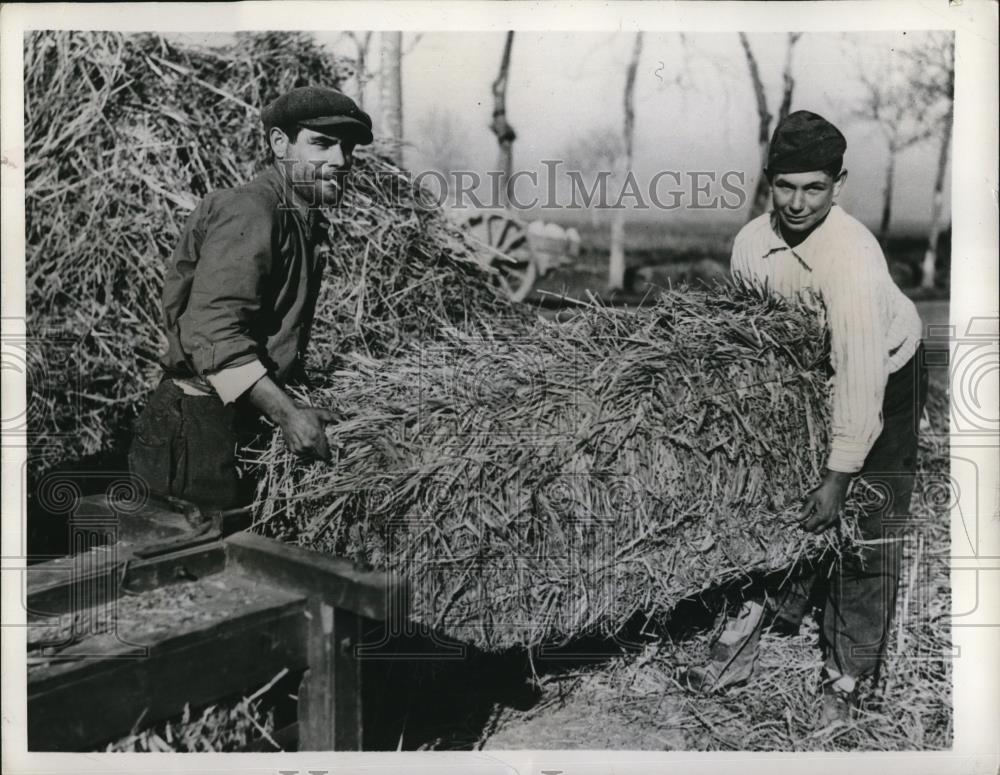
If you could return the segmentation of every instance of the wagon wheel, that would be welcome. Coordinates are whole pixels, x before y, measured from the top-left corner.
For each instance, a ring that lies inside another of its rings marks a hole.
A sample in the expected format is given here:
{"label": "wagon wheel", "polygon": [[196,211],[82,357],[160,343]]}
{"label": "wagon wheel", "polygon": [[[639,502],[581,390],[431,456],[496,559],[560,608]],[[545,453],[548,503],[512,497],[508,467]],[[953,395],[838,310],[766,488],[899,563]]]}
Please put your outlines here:
{"label": "wagon wheel", "polygon": [[464,225],[473,241],[485,250],[488,265],[497,270],[502,284],[513,301],[523,301],[529,294],[537,277],[537,265],[526,230],[520,221],[505,213],[474,213],[465,220]]}

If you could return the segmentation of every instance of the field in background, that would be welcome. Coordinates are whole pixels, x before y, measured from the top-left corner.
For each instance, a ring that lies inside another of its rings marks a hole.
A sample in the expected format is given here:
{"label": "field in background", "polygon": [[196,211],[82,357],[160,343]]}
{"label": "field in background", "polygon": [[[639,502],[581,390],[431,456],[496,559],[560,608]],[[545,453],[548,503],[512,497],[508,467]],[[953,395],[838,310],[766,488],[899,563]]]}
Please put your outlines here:
{"label": "field in background", "polygon": [[[649,215],[631,220],[626,224],[626,288],[624,293],[607,294],[610,223],[608,213],[602,213],[596,224],[587,211],[554,211],[527,214],[529,220],[538,217],[577,229],[581,237],[582,253],[572,265],[558,268],[537,281],[531,299],[537,301],[550,293],[585,299],[588,291],[613,303],[635,304],[656,296],[656,288],[728,277],[731,243],[744,222],[743,217],[710,223],[694,218],[682,219],[667,213],[658,218]],[[926,236],[918,233],[903,234],[890,238],[886,250],[891,274],[896,284],[914,298],[947,299],[949,290],[950,256],[950,231],[946,231],[939,242],[938,276],[935,290],[919,289]]]}

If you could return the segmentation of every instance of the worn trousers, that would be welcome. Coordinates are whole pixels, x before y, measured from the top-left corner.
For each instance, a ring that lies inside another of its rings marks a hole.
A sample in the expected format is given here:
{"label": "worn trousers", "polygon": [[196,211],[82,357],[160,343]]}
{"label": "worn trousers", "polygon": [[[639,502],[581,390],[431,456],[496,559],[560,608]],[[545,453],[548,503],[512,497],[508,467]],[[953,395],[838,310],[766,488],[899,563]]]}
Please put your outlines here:
{"label": "worn trousers", "polygon": [[144,481],[151,494],[182,498],[203,507],[224,509],[247,505],[253,499],[254,481],[239,463],[237,451],[267,431],[255,410],[239,403],[226,405],[215,395],[197,396],[185,394],[170,378],[163,378],[133,426],[133,436],[128,455],[130,474]]}
{"label": "worn trousers", "polygon": [[778,616],[797,625],[809,608],[810,592],[820,592],[823,600],[822,630],[827,669],[855,677],[877,675],[894,611],[901,568],[902,538],[909,524],[918,450],[919,425],[927,395],[928,382],[921,345],[908,363],[888,377],[882,409],[883,429],[865,460],[861,475],[864,481],[860,499],[863,510],[859,523],[862,543],[811,572],[775,589]]}

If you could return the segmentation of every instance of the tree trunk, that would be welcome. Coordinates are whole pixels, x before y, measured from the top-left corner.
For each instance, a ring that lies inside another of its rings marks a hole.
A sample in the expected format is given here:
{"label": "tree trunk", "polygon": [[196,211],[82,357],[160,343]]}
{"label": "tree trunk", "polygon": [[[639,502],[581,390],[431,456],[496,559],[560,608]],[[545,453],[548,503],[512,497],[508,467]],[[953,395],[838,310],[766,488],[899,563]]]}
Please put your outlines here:
{"label": "tree trunk", "polygon": [[789,115],[792,101],[795,82],[792,73],[792,68],[794,48],[803,33],[788,33],[786,55],[783,72],[783,93],[778,115],[778,121],[779,123]]}
{"label": "tree trunk", "polygon": [[501,176],[500,195],[502,207],[510,207],[512,197],[513,152],[512,147],[517,134],[507,120],[506,109],[506,98],[512,45],[514,37],[514,31],[507,31],[499,72],[492,85],[494,105],[491,129],[495,135],[499,146],[498,161],[498,170]]}
{"label": "tree trunk", "polygon": [[356,59],[357,73],[356,77],[357,85],[357,102],[362,111],[365,106],[365,95],[368,78],[367,63],[367,56],[372,32],[368,31],[362,38],[355,38],[357,49],[357,55]]}
{"label": "tree trunk", "polygon": [[380,78],[381,128],[383,137],[390,141],[392,158],[398,164],[402,163],[403,117],[402,112],[401,57],[402,32],[381,32],[381,61]]}
{"label": "tree trunk", "polygon": [[882,213],[878,235],[878,240],[884,252],[887,247],[891,217],[891,213],[894,184],[894,176],[896,157],[896,149],[890,146],[889,151],[889,159],[886,167],[883,206]]}
{"label": "tree trunk", "polygon": [[752,220],[766,210],[769,191],[769,184],[763,172],[763,168],[766,164],[771,122],[772,117],[768,110],[765,90],[760,74],[758,64],[745,33],[739,32],[739,37],[746,59],[755,97],[758,116],[758,140],[761,172],[756,187],[748,220]]}
{"label": "tree trunk", "polygon": [[921,288],[933,288],[936,280],[937,245],[941,229],[941,219],[943,208],[943,191],[951,141],[954,104],[953,99],[949,106],[944,122],[938,160],[938,164],[933,197],[931,223],[926,251],[922,265],[922,273]]}
{"label": "tree trunk", "polygon": [[[623,136],[625,149],[623,182],[632,168],[633,156],[635,115],[634,108],[634,89],[638,65],[642,50],[643,32],[636,32],[632,54],[627,68],[624,95],[624,131]],[[616,210],[611,230],[608,289],[613,290],[623,290],[625,282],[625,212],[623,208]]]}

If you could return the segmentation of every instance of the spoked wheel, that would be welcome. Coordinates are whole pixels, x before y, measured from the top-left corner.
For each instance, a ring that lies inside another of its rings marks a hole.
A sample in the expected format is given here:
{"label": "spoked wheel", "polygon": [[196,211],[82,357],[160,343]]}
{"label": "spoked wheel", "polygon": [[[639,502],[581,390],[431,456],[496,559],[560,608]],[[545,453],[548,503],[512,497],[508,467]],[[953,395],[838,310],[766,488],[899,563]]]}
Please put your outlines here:
{"label": "spoked wheel", "polygon": [[490,266],[498,271],[501,282],[512,300],[523,301],[531,291],[537,277],[537,266],[525,227],[520,221],[506,213],[474,213],[464,220],[464,225],[474,242],[483,249],[484,259]]}

